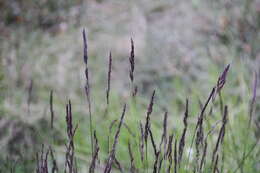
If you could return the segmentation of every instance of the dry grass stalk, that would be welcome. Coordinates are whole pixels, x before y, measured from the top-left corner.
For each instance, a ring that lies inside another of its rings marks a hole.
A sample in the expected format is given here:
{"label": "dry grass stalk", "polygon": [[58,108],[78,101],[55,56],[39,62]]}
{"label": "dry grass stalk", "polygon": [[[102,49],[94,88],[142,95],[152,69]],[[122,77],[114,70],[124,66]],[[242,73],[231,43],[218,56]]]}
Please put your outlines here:
{"label": "dry grass stalk", "polygon": [[147,166],[148,168],[148,153],[147,149],[148,151],[147,141],[149,133],[150,125],[150,116],[153,110],[154,98],[155,94],[155,90],[154,90],[151,98],[150,101],[149,105],[147,109],[146,121],[145,126],[144,133],[145,149]]}
{"label": "dry grass stalk", "polygon": [[112,133],[112,129],[115,124],[117,121],[117,119],[113,120],[110,124],[109,129],[108,142],[108,154],[110,151],[110,134]]}
{"label": "dry grass stalk", "polygon": [[50,94],[50,100],[49,101],[50,107],[51,121],[51,128],[53,128],[54,115],[53,104],[53,91],[51,91]]}
{"label": "dry grass stalk", "polygon": [[225,127],[227,122],[228,108],[226,105],[224,109],[224,114],[222,120],[222,126],[220,130],[219,134],[215,147],[213,151],[212,159],[212,163],[214,163],[215,159],[215,156],[218,150],[220,143],[222,143],[224,138],[225,132]]}
{"label": "dry grass stalk", "polygon": [[153,173],[161,172],[158,170],[158,164],[160,152],[156,152],[158,153],[155,153],[155,159],[153,169]]}
{"label": "dry grass stalk", "polygon": [[65,168],[65,172],[67,172],[67,167],[69,171],[69,173],[77,173],[77,169],[75,164],[74,147],[74,136],[78,126],[77,125],[74,129],[73,126],[72,113],[71,102],[69,99],[69,103],[66,106],[66,117],[67,131],[68,141],[68,145],[66,145],[66,155]]}
{"label": "dry grass stalk", "polygon": [[145,128],[144,137],[146,143],[147,143],[148,133],[149,135],[150,121],[150,116],[153,110],[154,98],[155,94],[155,90],[154,90],[151,98],[150,101],[149,105],[147,109],[146,120]]}
{"label": "dry grass stalk", "polygon": [[120,163],[116,157],[114,159],[115,166],[117,166],[117,169],[122,173],[124,173],[123,169]]}
{"label": "dry grass stalk", "polygon": [[112,55],[110,51],[109,56],[109,62],[108,69],[107,84],[106,96],[107,104],[107,108],[109,104],[110,87],[111,79],[112,65]]}
{"label": "dry grass stalk", "polygon": [[205,165],[205,160],[207,152],[207,144],[208,146],[206,139],[204,145],[203,153],[200,164],[199,171],[200,172],[202,172],[203,165]]}
{"label": "dry grass stalk", "polygon": [[89,79],[88,66],[88,59],[87,40],[86,36],[85,29],[83,29],[83,43],[84,47],[83,52],[83,57],[86,68],[85,69],[85,79],[86,77],[85,91],[87,99],[89,112],[89,116],[90,132],[91,144],[92,158],[94,153],[93,138],[93,133],[92,116],[91,106],[90,91]]}
{"label": "dry grass stalk", "polygon": [[175,139],[174,150],[174,173],[177,173],[178,160],[176,159],[178,158],[177,153],[177,139]]}
{"label": "dry grass stalk", "polygon": [[52,149],[50,145],[49,149],[51,157],[52,162],[52,166],[51,173],[56,173],[54,172],[58,173],[59,169],[58,170],[57,162],[54,156],[53,150]]}
{"label": "dry grass stalk", "polygon": [[122,124],[123,124],[123,120],[125,115],[126,108],[126,104],[125,103],[123,110],[119,124],[114,138],[114,142],[108,158],[107,163],[105,168],[104,173],[110,173],[111,171],[113,161],[114,163],[115,157],[116,145],[117,145],[120,132]]}
{"label": "dry grass stalk", "polygon": [[169,161],[169,165],[167,171],[167,173],[168,173],[172,172],[170,171],[172,166],[172,146],[173,138],[173,134],[169,136],[169,139],[167,151],[167,156]]}
{"label": "dry grass stalk", "polygon": [[187,125],[187,120],[189,112],[188,106],[189,106],[188,98],[187,100],[186,98],[186,103],[184,116],[183,121],[184,127],[181,138],[179,143],[179,147],[178,160],[179,167],[182,159],[183,151],[183,150],[185,146],[185,139],[188,123]]}
{"label": "dry grass stalk", "polygon": [[92,158],[91,165],[90,163],[89,173],[94,173],[96,165],[96,162],[98,158],[99,149],[100,149],[98,144],[98,140],[96,136],[96,131],[94,131],[95,148],[94,155]]}
{"label": "dry grass stalk", "polygon": [[157,149],[156,144],[154,139],[153,134],[150,128],[148,130],[150,135],[151,141],[153,148],[155,157],[156,155],[157,157]]}
{"label": "dry grass stalk", "polygon": [[167,124],[168,116],[168,112],[166,111],[164,115],[163,128],[163,132],[161,137],[161,141],[159,147],[160,151],[161,149],[161,147],[164,142],[164,153],[165,151],[164,156],[166,152],[167,138]]}
{"label": "dry grass stalk", "polygon": [[[158,164],[159,165],[158,168],[158,173],[162,172],[161,171],[162,164],[164,159],[165,161],[164,157],[161,157]],[[161,154],[160,152],[159,154]],[[159,156],[159,155],[158,154],[158,156]],[[165,162],[164,161],[164,163],[165,163]],[[166,168],[165,169],[166,171]]]}
{"label": "dry grass stalk", "polygon": [[83,45],[84,43],[83,47],[84,45],[83,50],[84,48],[83,53],[83,57],[85,65],[87,66],[88,62],[88,47],[87,43],[86,32],[84,28],[83,30]]}
{"label": "dry grass stalk", "polygon": [[49,151],[48,149],[44,155],[44,146],[42,143],[42,146],[40,155],[39,157],[39,153],[36,153],[36,159],[37,163],[36,166],[37,164],[36,169],[36,173],[48,173],[48,159]]}
{"label": "dry grass stalk", "polygon": [[217,173],[215,172],[219,173],[218,166],[218,160],[219,156],[217,154],[216,158],[216,161],[214,163],[213,173]]}
{"label": "dry grass stalk", "polygon": [[[203,139],[203,124],[204,114],[208,105],[210,101],[213,97],[215,92],[215,88],[214,86],[209,96],[202,109],[198,118],[196,126],[194,132],[192,139],[191,145],[190,147],[191,149],[193,144],[194,140],[196,134],[196,143],[197,157],[199,154],[199,150],[198,152],[199,146],[199,144],[202,143]],[[188,156],[188,162],[190,158],[190,150]]]}
{"label": "dry grass stalk", "polygon": [[135,169],[134,161],[134,157],[132,152],[131,145],[130,141],[128,141],[128,148],[130,159],[130,171],[131,173],[135,173],[136,167]]}
{"label": "dry grass stalk", "polygon": [[139,151],[140,150],[141,159],[142,163],[144,159],[144,131],[141,121],[140,124],[140,133],[141,133],[140,138],[139,149],[140,147]]}

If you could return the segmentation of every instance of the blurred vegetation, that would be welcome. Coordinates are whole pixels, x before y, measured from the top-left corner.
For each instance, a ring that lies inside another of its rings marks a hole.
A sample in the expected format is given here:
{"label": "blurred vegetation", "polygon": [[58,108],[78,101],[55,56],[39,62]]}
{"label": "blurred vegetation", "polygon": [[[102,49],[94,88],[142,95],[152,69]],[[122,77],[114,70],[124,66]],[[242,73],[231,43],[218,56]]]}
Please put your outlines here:
{"label": "blurred vegetation", "polygon": [[[2,154],[0,160],[1,172],[6,171],[2,161],[9,157],[24,166],[17,168],[16,172],[30,172],[34,169],[35,153],[41,147],[41,143],[53,144],[59,163],[63,163],[65,132],[65,106],[68,99],[72,100],[74,120],[80,123],[75,139],[79,163],[83,163],[81,170],[86,170],[89,166],[83,164],[90,161],[90,148],[86,102],[84,91],[84,66],[82,56],[82,43],[81,34],[82,28],[86,28],[89,42],[89,56],[91,91],[91,96],[93,100],[93,113],[95,125],[100,142],[102,160],[106,157],[107,138],[101,136],[110,132],[102,127],[108,127],[112,120],[117,119],[121,112],[122,101],[129,99],[130,84],[128,77],[128,58],[130,50],[130,38],[134,38],[136,49],[136,65],[135,80],[139,94],[136,104],[131,104],[126,117],[129,126],[135,130],[136,122],[144,118],[146,109],[152,90],[156,89],[156,105],[155,112],[152,118],[156,139],[161,133],[162,112],[167,106],[170,116],[169,129],[174,129],[179,137],[182,127],[181,123],[186,97],[191,100],[191,128],[194,128],[195,118],[199,111],[199,102],[205,99],[226,64],[231,64],[228,80],[224,90],[223,98],[230,109],[229,129],[233,132],[228,135],[224,145],[231,158],[226,165],[235,168],[242,154],[235,151],[245,150],[241,144],[246,143],[250,146],[259,136],[260,131],[259,127],[260,119],[259,91],[257,95],[253,134],[247,135],[245,122],[248,117],[248,104],[252,95],[252,83],[255,71],[260,75],[260,4],[258,0],[217,1],[195,0],[190,2],[180,1],[161,1],[145,0],[123,1],[112,0],[106,1],[84,1],[44,0],[40,1],[28,0],[0,1],[1,62],[0,67],[0,113],[0,130],[5,129],[0,135],[0,150]],[[111,101],[108,118],[104,120],[103,115],[106,108],[105,99],[106,80],[108,57],[110,49],[113,57]],[[127,130],[123,129],[120,140],[124,145],[119,148],[118,156],[124,165],[128,165],[127,144],[126,139],[137,140],[130,136]],[[259,149],[246,162],[244,172],[259,172]],[[53,131],[46,131],[50,128],[49,93],[54,89],[54,100],[55,122]],[[219,114],[208,121],[207,130],[215,120],[220,118]],[[24,156],[23,149],[29,149]]]}

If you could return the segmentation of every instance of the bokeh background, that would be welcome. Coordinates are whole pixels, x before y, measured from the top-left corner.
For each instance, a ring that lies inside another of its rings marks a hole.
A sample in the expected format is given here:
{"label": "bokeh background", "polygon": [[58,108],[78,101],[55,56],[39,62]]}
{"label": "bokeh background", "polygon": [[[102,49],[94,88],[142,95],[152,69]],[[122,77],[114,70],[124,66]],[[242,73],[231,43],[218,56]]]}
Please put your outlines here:
{"label": "bokeh background", "polygon": [[[168,109],[171,115],[176,118],[172,120],[172,128],[178,128],[184,111],[185,99],[189,97],[195,118],[198,103],[206,98],[211,89],[215,84],[219,75],[227,64],[231,64],[230,70],[223,97],[230,108],[230,114],[235,120],[237,114],[243,114],[247,112],[248,102],[252,95],[252,86],[255,72],[260,73],[260,0],[220,0],[216,1],[200,0],[185,1],[181,0],[133,0],[129,1],[107,0],[7,0],[0,0],[0,7],[0,83],[1,90],[0,99],[0,167],[4,170],[3,161],[9,158],[25,165],[18,168],[21,172],[27,172],[34,169],[35,153],[41,144],[51,136],[55,137],[54,147],[58,156],[64,154],[65,126],[65,106],[68,100],[72,101],[75,122],[80,122],[78,134],[76,138],[78,159],[84,162],[89,160],[88,121],[88,113],[84,89],[85,84],[83,55],[82,30],[86,29],[88,40],[90,74],[91,96],[93,100],[93,114],[97,117],[106,109],[105,94],[107,82],[107,68],[109,51],[112,52],[113,62],[111,86],[111,106],[117,118],[121,109],[121,105],[128,99],[131,87],[129,77],[130,37],[135,41],[135,83],[138,87],[138,96],[140,100],[140,109],[145,109],[153,89],[156,89],[156,117],[161,123],[162,115],[161,110]],[[49,128],[50,117],[49,108],[50,90],[54,91],[55,128],[51,132]],[[258,125],[260,120],[259,91],[256,100],[256,108],[254,120]],[[249,164],[255,170],[260,170],[258,152],[257,160]],[[100,121],[109,122],[105,119],[96,118],[96,128],[104,128],[99,126]],[[254,128],[254,135],[259,138],[259,128]],[[145,116],[145,110],[140,112]],[[85,164],[81,169],[87,169]]]}

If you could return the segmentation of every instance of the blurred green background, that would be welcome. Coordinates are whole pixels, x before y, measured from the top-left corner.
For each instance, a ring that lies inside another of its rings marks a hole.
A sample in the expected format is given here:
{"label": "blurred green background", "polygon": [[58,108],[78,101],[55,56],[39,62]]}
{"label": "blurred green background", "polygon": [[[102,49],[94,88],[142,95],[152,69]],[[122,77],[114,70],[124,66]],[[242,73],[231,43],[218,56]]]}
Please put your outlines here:
{"label": "blurred green background", "polygon": [[[101,136],[110,132],[103,127],[108,127],[112,120],[119,118],[123,103],[128,101],[131,87],[128,73],[129,69],[130,37],[134,39],[136,60],[135,73],[135,83],[138,87],[138,107],[131,106],[129,113],[143,119],[152,90],[156,88],[156,105],[155,112],[152,118],[155,122],[155,134],[160,134],[163,115],[163,109],[168,108],[170,116],[170,129],[180,130],[182,126],[181,120],[183,115],[186,97],[190,99],[191,111],[191,123],[195,123],[196,117],[199,111],[199,102],[205,100],[226,65],[231,64],[227,82],[223,92],[224,103],[229,106],[231,127],[235,133],[236,138],[232,154],[236,158],[241,158],[241,153],[236,153],[241,143],[247,141],[254,143],[259,137],[260,110],[259,91],[257,94],[255,116],[250,138],[243,132],[246,128],[245,121],[248,115],[248,103],[252,96],[252,89],[254,77],[254,72],[260,73],[260,0],[220,0],[216,1],[200,0],[185,1],[179,0],[124,0],[73,0],[0,0],[0,98],[0,167],[3,172],[14,159],[17,163],[17,172],[30,172],[34,169],[35,153],[43,143],[53,144],[58,160],[62,163],[64,153],[65,129],[65,106],[69,98],[72,102],[75,123],[79,122],[79,127],[76,138],[77,158],[81,164],[80,169],[86,170],[90,161],[90,150],[88,124],[88,112],[84,90],[84,73],[82,31],[86,27],[88,42],[91,94],[95,127],[100,138],[102,149],[101,155],[105,158],[106,148],[106,141]],[[111,86],[111,96],[110,115],[106,120],[102,116],[106,108],[107,67],[109,51],[112,52],[113,62]],[[246,172],[260,172],[260,153],[258,148],[247,164]],[[54,130],[50,131],[49,95],[52,89],[54,93],[54,103],[55,119]],[[135,126],[134,117],[128,116],[129,127]],[[125,159],[124,144],[118,157]],[[231,168],[237,165],[236,159],[231,159],[229,163]],[[128,138],[127,130],[122,136]]]}

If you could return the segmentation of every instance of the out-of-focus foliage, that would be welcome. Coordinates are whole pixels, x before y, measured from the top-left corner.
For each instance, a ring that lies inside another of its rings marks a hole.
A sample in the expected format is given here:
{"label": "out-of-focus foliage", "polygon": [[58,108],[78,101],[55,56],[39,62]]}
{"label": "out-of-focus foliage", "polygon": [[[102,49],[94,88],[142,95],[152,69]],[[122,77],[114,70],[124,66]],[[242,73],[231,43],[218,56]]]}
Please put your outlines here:
{"label": "out-of-focus foliage", "polygon": [[[3,129],[7,126],[13,127],[5,136],[5,142],[11,144],[0,151],[5,155],[11,154],[7,147],[19,151],[22,146],[31,147],[46,140],[45,136],[60,136],[63,141],[64,119],[65,113],[64,109],[68,99],[72,100],[75,119],[81,123],[76,138],[76,142],[80,159],[84,160],[89,152],[89,144],[86,135],[88,122],[85,118],[87,114],[84,90],[84,66],[82,58],[82,43],[81,34],[82,28],[86,28],[89,46],[89,67],[93,102],[93,113],[101,122],[100,115],[105,108],[104,98],[105,94],[108,53],[112,51],[113,63],[111,90],[111,111],[116,119],[121,110],[120,102],[129,96],[128,61],[130,46],[130,37],[134,39],[136,57],[135,80],[141,98],[140,109],[136,113],[144,115],[148,96],[156,88],[158,109],[169,107],[170,115],[174,117],[172,124],[175,128],[179,128],[180,116],[183,112],[184,98],[189,97],[192,102],[191,107],[192,115],[197,115],[197,101],[206,97],[209,89],[215,84],[218,73],[226,64],[231,63],[230,72],[224,97],[230,107],[231,122],[234,118],[234,128],[238,128],[238,135],[242,135],[239,123],[240,119],[244,121],[247,103],[251,94],[251,83],[254,71],[260,72],[260,55],[259,50],[260,32],[260,5],[258,0],[245,0],[230,1],[226,0],[210,1],[204,0],[180,1],[135,0],[129,1],[105,0],[77,0],[73,1],[61,0],[0,0],[1,61],[0,68],[0,83],[1,87],[0,110],[6,109],[2,115],[6,118],[0,120]],[[50,90],[54,90],[54,108],[56,117],[55,126],[58,135],[49,134],[45,129],[49,128],[49,113],[48,106]],[[63,142],[53,145],[62,153]],[[24,137],[24,141],[16,136],[9,136],[12,130],[17,134]],[[32,160],[28,159],[26,172],[30,172]],[[37,148],[32,148],[27,157],[33,157],[32,155]],[[256,116],[259,115],[260,107],[257,103]],[[242,143],[248,139],[242,137],[238,144]],[[110,119],[102,122],[106,125],[110,123]],[[10,145],[18,142],[22,145]],[[250,159],[249,163],[253,165],[254,161]],[[103,129],[96,129],[101,133]],[[36,136],[34,131],[40,132]],[[255,134],[259,135],[259,129]],[[101,145],[106,146],[105,142]],[[100,140],[106,141],[106,138]]]}
{"label": "out-of-focus foliage", "polygon": [[6,1],[0,0],[0,6],[1,12],[0,17],[5,25],[24,25],[25,27],[32,28],[39,27],[43,29],[52,27],[62,22],[67,22],[72,13],[74,12],[74,15],[77,15],[76,9],[72,10],[73,6],[75,8],[80,4],[82,0],[69,1],[65,0],[42,0],[38,1],[34,0],[10,0]]}

